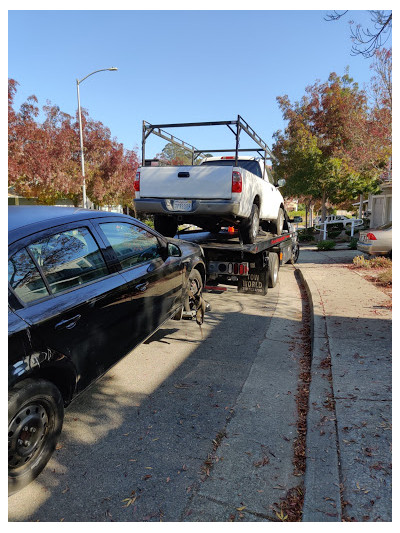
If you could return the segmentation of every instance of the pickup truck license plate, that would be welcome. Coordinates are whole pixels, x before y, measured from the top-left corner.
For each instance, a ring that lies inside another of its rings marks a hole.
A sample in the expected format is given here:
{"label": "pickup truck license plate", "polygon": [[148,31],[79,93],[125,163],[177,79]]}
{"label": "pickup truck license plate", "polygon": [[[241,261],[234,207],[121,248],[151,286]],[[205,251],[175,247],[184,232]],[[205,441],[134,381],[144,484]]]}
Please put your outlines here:
{"label": "pickup truck license plate", "polygon": [[192,200],[174,200],[173,205],[175,211],[191,211],[192,209]]}

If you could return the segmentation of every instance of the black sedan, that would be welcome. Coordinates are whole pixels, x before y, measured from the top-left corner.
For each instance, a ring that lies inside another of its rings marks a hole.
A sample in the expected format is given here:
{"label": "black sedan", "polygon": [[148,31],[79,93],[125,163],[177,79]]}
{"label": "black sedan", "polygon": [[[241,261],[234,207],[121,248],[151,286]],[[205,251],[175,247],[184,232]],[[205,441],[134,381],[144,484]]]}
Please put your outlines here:
{"label": "black sedan", "polygon": [[201,302],[201,294],[205,279],[204,255],[198,245],[164,237],[134,218],[113,213],[61,207],[9,207],[9,256],[8,265],[9,299],[9,350],[8,453],[9,495],[20,490],[38,475],[51,457],[62,427],[64,409],[74,397],[135,347],[149,337],[169,318],[181,318],[183,310],[190,311]]}

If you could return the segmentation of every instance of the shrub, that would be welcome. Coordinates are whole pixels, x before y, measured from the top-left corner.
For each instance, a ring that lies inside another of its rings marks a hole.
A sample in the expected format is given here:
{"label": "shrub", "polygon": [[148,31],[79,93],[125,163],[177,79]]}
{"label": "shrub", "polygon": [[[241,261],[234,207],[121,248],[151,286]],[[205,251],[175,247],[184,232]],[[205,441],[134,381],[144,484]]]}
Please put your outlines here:
{"label": "shrub", "polygon": [[374,257],[370,259],[367,259],[363,256],[357,256],[353,259],[353,263],[356,268],[364,268],[368,269],[377,268],[387,269],[392,267],[392,261],[388,258],[381,256]]}
{"label": "shrub", "polygon": [[299,230],[298,231],[298,235],[305,235],[314,236],[315,232],[314,228],[313,227],[309,227],[307,228],[303,228]]}
{"label": "shrub", "polygon": [[335,247],[336,243],[334,241],[328,240],[324,240],[317,243],[317,249],[320,251],[326,251],[331,250]]}
{"label": "shrub", "polygon": [[299,242],[308,242],[316,240],[314,239],[316,238],[312,235],[306,235],[302,234],[304,235],[298,235],[298,238]]}
{"label": "shrub", "polygon": [[387,284],[391,284],[392,282],[392,267],[390,266],[391,267],[384,270],[378,274],[377,279],[380,283]]}
{"label": "shrub", "polygon": [[342,232],[342,230],[332,230],[334,231],[329,231],[327,232],[329,240],[330,239],[334,239],[338,237]]}
{"label": "shrub", "polygon": [[356,268],[370,268],[370,266],[369,261],[365,259],[366,258],[362,255],[361,255],[353,258],[353,263]]}
{"label": "shrub", "polygon": [[357,244],[358,240],[356,237],[352,237],[348,245],[349,249],[354,250],[358,249],[357,248]]}
{"label": "shrub", "polygon": [[377,256],[370,259],[369,262],[372,268],[388,268],[392,266],[392,262],[389,258],[381,256]]}

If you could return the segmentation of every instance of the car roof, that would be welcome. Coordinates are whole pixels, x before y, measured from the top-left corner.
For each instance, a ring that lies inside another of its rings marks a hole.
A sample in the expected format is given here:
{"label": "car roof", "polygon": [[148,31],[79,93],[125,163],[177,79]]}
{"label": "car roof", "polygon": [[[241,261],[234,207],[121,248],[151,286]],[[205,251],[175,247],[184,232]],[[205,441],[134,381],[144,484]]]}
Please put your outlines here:
{"label": "car roof", "polygon": [[44,206],[9,206],[8,211],[8,219],[9,243],[17,240],[35,232],[54,226],[82,220],[103,217],[114,216],[126,217],[132,220],[132,218],[118,213],[70,207]]}

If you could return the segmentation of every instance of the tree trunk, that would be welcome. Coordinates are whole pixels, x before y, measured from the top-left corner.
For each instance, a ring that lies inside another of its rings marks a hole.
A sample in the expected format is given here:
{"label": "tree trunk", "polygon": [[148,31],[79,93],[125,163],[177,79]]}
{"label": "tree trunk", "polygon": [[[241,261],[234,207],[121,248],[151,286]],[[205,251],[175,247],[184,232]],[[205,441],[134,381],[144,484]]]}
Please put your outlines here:
{"label": "tree trunk", "polygon": [[311,227],[315,224],[313,224],[314,214],[314,206],[310,201],[310,225]]}
{"label": "tree trunk", "polygon": [[306,202],[305,207],[305,226],[307,230],[308,227],[308,207]]}
{"label": "tree trunk", "polygon": [[326,218],[326,195],[325,191],[323,191],[322,196],[321,217],[321,222],[324,222]]}

